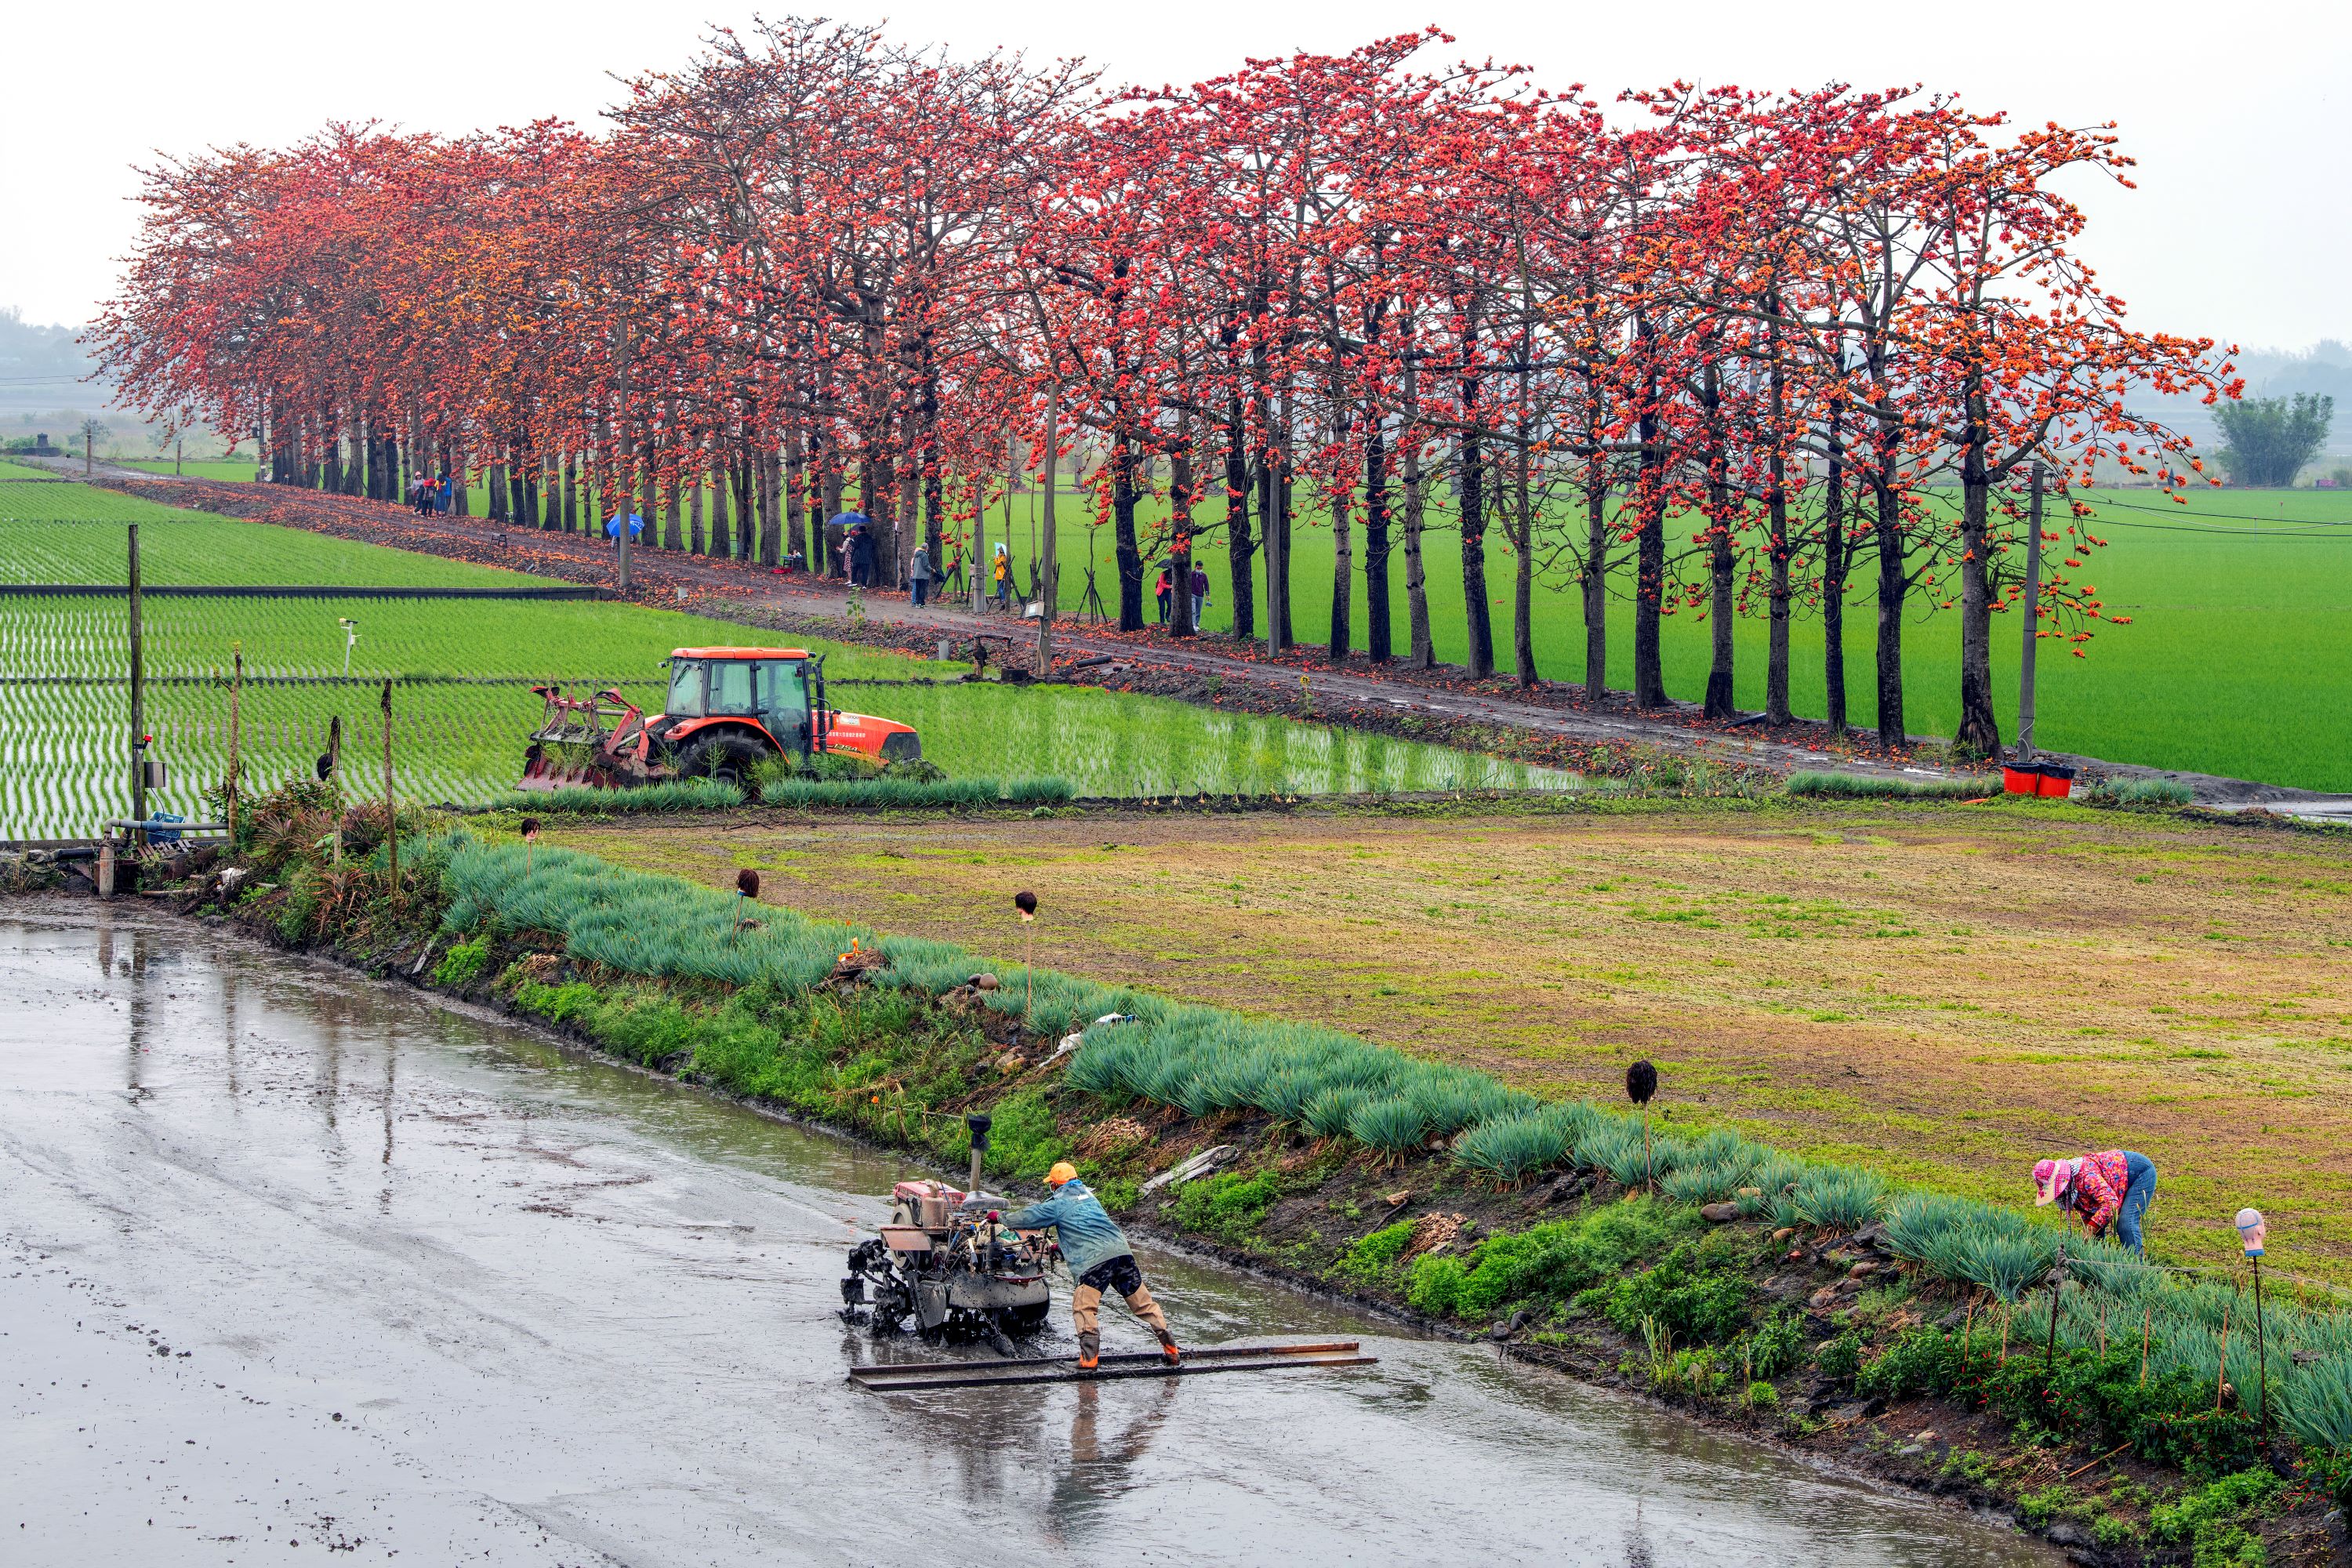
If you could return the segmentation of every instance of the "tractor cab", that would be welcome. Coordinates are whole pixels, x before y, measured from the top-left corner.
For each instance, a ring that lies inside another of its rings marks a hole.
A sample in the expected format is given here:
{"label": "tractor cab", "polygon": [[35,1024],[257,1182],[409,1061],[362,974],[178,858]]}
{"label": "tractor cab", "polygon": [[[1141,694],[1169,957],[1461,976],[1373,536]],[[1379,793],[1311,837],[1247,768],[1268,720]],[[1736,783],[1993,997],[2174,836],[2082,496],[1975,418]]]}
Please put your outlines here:
{"label": "tractor cab", "polygon": [[797,648],[717,647],[675,649],[667,661],[669,679],[662,713],[647,717],[612,689],[584,700],[565,698],[558,687],[534,688],[546,702],[546,721],[531,739],[520,788],[550,790],[571,785],[617,787],[679,777],[708,776],[742,784],[758,763],[782,755],[803,765],[815,754],[857,753],[883,767],[920,758],[920,741],[913,728],[889,720],[835,710],[826,700],[822,658]]}

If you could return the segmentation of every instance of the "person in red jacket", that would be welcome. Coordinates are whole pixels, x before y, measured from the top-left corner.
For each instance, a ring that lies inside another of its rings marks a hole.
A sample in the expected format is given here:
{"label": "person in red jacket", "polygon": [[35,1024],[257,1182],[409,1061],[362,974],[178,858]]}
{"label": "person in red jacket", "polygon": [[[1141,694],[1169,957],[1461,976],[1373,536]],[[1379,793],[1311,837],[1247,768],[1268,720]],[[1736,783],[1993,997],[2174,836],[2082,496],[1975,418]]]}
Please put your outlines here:
{"label": "person in red jacket", "polygon": [[2038,1207],[2063,1199],[2092,1236],[2103,1236],[2112,1226],[2119,1242],[2136,1255],[2143,1255],[2142,1218],[2157,1190],[2157,1172],[2152,1161],[2138,1152],[2113,1150],[2068,1158],[2042,1159],[2034,1167]]}

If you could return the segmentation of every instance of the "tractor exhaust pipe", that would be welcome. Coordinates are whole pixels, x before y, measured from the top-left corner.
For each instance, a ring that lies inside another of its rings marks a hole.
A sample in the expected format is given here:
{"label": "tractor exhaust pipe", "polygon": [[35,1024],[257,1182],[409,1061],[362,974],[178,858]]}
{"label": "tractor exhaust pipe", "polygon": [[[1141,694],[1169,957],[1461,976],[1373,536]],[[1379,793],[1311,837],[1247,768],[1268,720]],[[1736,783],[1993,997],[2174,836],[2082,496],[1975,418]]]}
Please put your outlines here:
{"label": "tractor exhaust pipe", "polygon": [[992,1119],[985,1113],[971,1113],[965,1118],[971,1133],[971,1152],[968,1193],[975,1196],[981,1191],[984,1156],[988,1147],[989,1132]]}

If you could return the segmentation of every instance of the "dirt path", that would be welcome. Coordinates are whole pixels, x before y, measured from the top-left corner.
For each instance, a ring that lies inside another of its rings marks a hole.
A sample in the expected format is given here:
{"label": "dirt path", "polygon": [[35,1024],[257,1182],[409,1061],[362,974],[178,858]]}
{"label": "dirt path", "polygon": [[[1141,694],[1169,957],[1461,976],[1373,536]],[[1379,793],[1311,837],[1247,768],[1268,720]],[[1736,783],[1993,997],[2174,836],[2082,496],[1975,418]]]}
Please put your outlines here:
{"label": "dirt path", "polygon": [[725,887],[747,865],[793,908],[996,952],[1009,947],[1009,889],[1033,887],[1046,904],[1038,962],[1169,994],[1341,1027],[1420,1054],[1465,1061],[1542,1090],[1613,1095],[1628,1059],[1655,1058],[1675,1117],[1731,1121],[1785,1146],[2007,1201],[2037,1154],[2122,1145],[2145,1151],[2163,1168],[2166,1227],[2177,1249],[2221,1258],[2234,1238],[2223,1218],[2242,1202],[2290,1216],[2304,1267],[2352,1283],[2352,846],[2340,839],[2165,817],[2074,813],[2062,823],[2000,807],[1773,805],[1410,820],[1349,810],[1231,817],[1135,815],[982,821],[852,820],[557,831],[562,840],[623,861]]}

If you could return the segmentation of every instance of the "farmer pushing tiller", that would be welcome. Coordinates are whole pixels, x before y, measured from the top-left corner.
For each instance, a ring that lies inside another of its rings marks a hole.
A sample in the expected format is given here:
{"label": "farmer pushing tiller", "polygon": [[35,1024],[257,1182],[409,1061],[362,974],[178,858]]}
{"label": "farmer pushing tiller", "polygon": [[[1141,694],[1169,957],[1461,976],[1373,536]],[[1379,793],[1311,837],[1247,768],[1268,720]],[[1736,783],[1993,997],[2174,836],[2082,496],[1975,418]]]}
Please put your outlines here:
{"label": "farmer pushing tiller", "polygon": [[1046,1179],[1055,1195],[1012,1216],[1005,1223],[1024,1237],[1050,1228],[1056,1231],[1061,1254],[1077,1282],[1072,1300],[1074,1325],[1079,1343],[1078,1369],[1088,1372],[1097,1369],[1099,1355],[1098,1308],[1107,1290],[1117,1289],[1133,1312],[1154,1331],[1169,1365],[1181,1364],[1181,1353],[1160,1307],[1152,1300],[1125,1235],[1068,1162],[1054,1164]]}
{"label": "farmer pushing tiller", "polygon": [[[849,1379],[870,1391],[887,1392],[967,1386],[1270,1370],[1279,1367],[1352,1367],[1374,1364],[1354,1341],[1215,1348],[1187,1354],[1180,1350],[1161,1308],[1152,1300],[1125,1234],[1067,1163],[1056,1163],[1047,1177],[1053,1195],[1008,1217],[979,1188],[991,1119],[976,1112],[965,1117],[972,1131],[971,1191],[961,1193],[935,1180],[901,1182],[894,1191],[892,1221],[851,1251],[843,1288],[845,1321],[869,1323],[878,1337],[910,1329],[929,1342],[985,1339],[1003,1359],[930,1362],[877,1361],[850,1367]],[[1056,1245],[1045,1237],[1050,1230],[1077,1281],[1072,1307],[1080,1352],[1076,1358],[1022,1357],[1013,1342],[1044,1325],[1050,1300],[1045,1268]],[[1160,1341],[1157,1353],[1101,1354],[1097,1310],[1108,1290],[1117,1290]]]}

